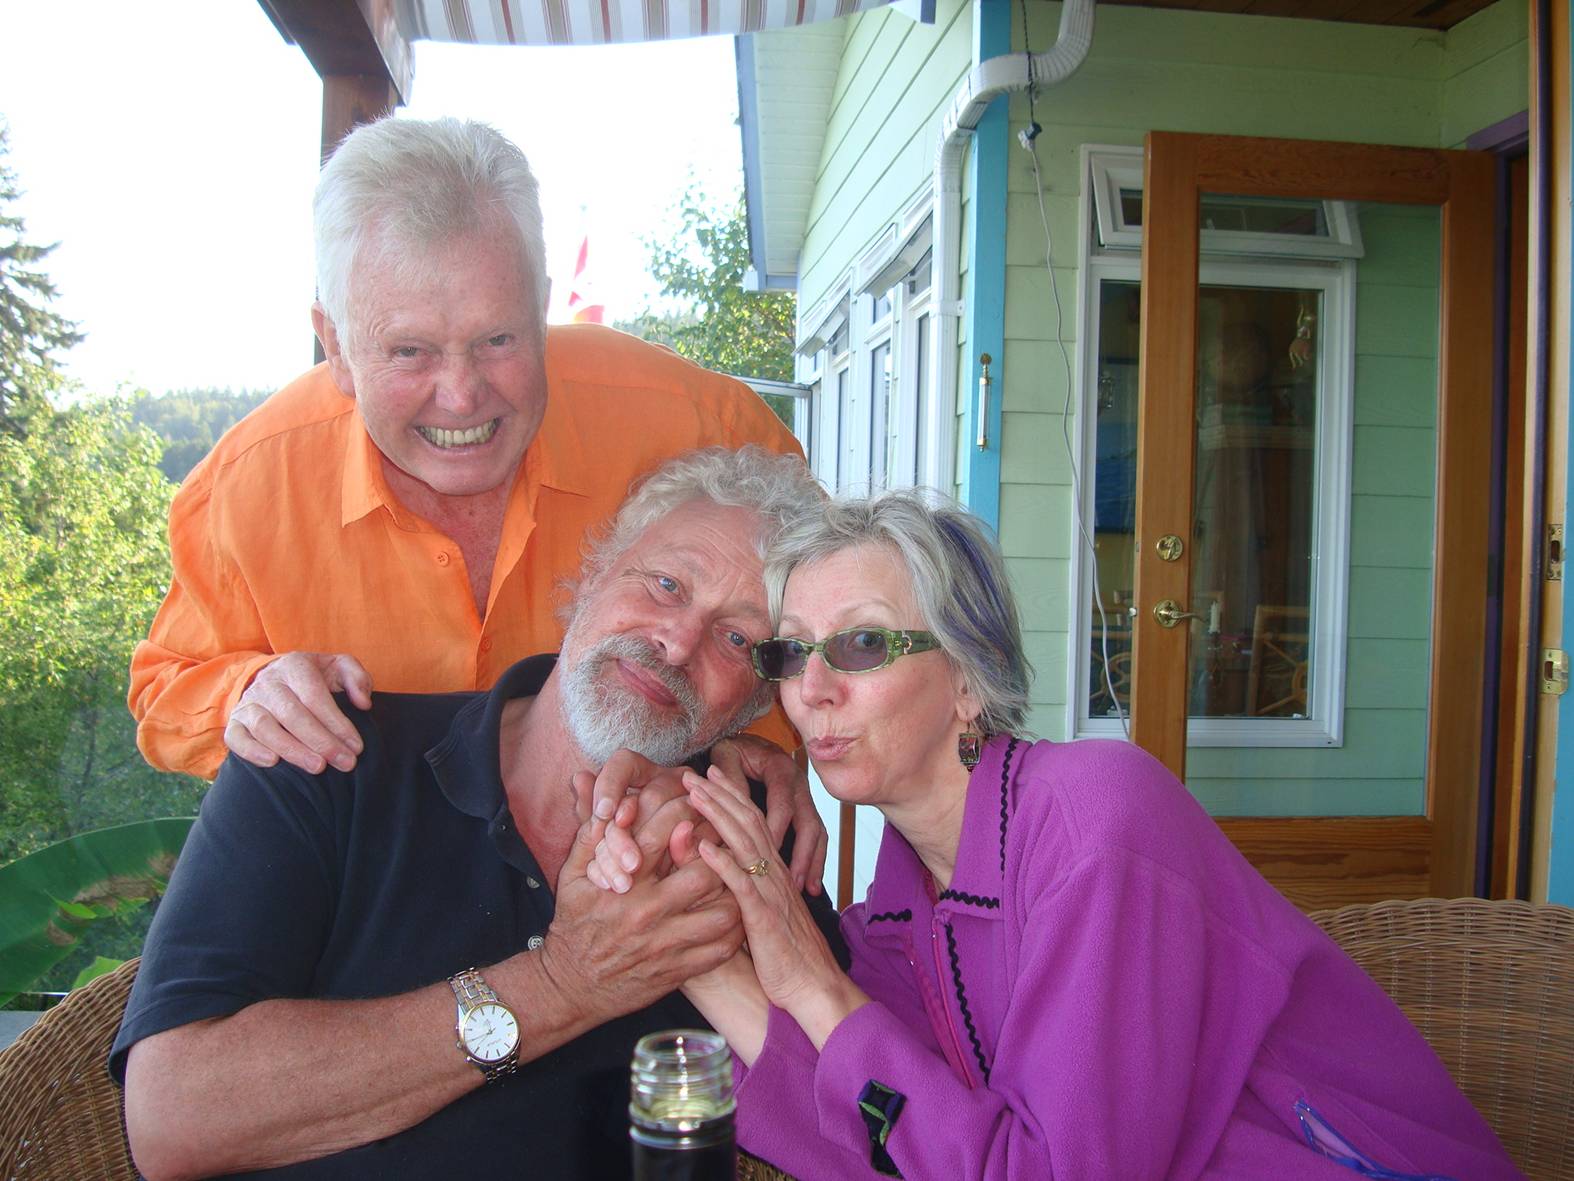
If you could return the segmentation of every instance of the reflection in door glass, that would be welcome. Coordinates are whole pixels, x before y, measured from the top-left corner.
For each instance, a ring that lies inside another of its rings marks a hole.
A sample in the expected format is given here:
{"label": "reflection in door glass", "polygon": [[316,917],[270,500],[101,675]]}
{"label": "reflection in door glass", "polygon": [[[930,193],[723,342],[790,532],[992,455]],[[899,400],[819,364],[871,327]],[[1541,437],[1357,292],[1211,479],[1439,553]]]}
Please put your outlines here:
{"label": "reflection in door glass", "polygon": [[1308,714],[1316,476],[1319,291],[1297,289],[1205,286],[1199,292],[1196,464],[1192,549],[1191,608],[1200,618],[1190,649],[1189,712],[1192,717],[1304,717]]}
{"label": "reflection in door glass", "polygon": [[1095,569],[1096,587],[1105,609],[1102,621],[1096,605],[1091,606],[1088,711],[1090,717],[1112,717],[1129,709],[1131,670],[1130,606],[1133,592],[1137,434],[1140,284],[1134,281],[1104,280],[1099,286],[1099,300],[1095,456],[1093,476]]}

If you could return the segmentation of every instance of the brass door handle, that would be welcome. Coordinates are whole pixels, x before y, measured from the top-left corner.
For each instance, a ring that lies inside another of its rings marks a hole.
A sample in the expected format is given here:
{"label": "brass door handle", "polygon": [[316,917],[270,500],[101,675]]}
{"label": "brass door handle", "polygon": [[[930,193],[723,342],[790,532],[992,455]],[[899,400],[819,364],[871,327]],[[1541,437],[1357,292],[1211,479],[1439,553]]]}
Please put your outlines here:
{"label": "brass door handle", "polygon": [[1200,618],[1196,614],[1184,610],[1172,599],[1163,599],[1153,607],[1152,614],[1161,626],[1167,628],[1174,628],[1181,620]]}

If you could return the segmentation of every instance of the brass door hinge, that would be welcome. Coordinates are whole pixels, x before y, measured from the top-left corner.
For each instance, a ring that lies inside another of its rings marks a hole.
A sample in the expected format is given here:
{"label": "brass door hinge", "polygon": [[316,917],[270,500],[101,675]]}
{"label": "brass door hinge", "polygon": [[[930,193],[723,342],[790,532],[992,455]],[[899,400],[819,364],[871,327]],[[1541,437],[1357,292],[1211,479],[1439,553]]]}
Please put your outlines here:
{"label": "brass door hinge", "polygon": [[1562,523],[1549,523],[1546,527],[1546,535],[1544,557],[1544,578],[1548,581],[1561,581],[1563,576],[1564,552],[1564,527]]}
{"label": "brass door hinge", "polygon": [[1569,655],[1563,649],[1547,648],[1542,652],[1542,667],[1541,692],[1546,695],[1564,695],[1569,685]]}

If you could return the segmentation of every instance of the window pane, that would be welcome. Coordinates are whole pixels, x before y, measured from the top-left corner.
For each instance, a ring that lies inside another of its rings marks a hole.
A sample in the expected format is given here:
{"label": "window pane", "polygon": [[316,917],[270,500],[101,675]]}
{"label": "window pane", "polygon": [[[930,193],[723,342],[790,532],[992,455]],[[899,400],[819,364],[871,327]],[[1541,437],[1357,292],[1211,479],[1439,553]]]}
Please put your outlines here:
{"label": "window pane", "polygon": [[870,491],[875,491],[884,481],[886,471],[888,403],[891,379],[891,342],[887,340],[870,351],[870,430],[869,437]]}
{"label": "window pane", "polygon": [[1122,188],[1119,193],[1121,216],[1124,227],[1129,228],[1142,227],[1142,190]]}
{"label": "window pane", "polygon": [[908,294],[912,296],[929,290],[932,282],[932,248],[926,250],[906,279]]}
{"label": "window pane", "polygon": [[849,437],[848,418],[850,414],[850,391],[849,372],[846,367],[836,373],[837,405],[836,430],[830,444],[835,454],[834,475],[834,485],[838,492],[843,491],[848,473],[844,455],[844,441]]}
{"label": "window pane", "polygon": [[1200,226],[1203,230],[1223,230],[1327,238],[1329,233],[1324,204],[1319,200],[1298,200],[1225,196],[1204,194],[1201,199]]}
{"label": "window pane", "polygon": [[1316,511],[1316,423],[1320,362],[1312,328],[1322,318],[1321,293],[1314,290],[1203,286],[1199,297],[1198,393],[1191,608],[1203,623],[1191,648],[1190,713],[1193,717],[1308,717],[1310,667],[1308,638],[1313,632],[1313,560]]}
{"label": "window pane", "polygon": [[1134,562],[1140,284],[1136,281],[1106,280],[1100,283],[1098,302],[1098,347],[1094,470],[1091,475],[1094,503],[1095,579],[1105,612],[1101,622],[1096,604],[1090,608],[1091,652],[1088,703],[1090,717],[1115,716],[1117,702],[1122,712],[1129,707],[1131,653],[1129,605],[1132,599]]}
{"label": "window pane", "polygon": [[918,317],[915,327],[916,345],[914,356],[914,383],[913,387],[911,436],[914,440],[913,461],[909,479],[909,484],[916,485],[921,482],[923,459],[926,445],[927,385],[930,316],[926,313]]}

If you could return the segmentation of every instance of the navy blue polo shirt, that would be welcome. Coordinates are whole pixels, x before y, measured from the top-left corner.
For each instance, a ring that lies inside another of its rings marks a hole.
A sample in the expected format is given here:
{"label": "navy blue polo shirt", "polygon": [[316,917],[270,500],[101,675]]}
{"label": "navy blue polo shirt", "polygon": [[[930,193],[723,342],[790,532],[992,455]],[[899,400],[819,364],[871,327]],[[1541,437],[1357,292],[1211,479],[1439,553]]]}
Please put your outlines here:
{"label": "navy blue polo shirt", "polygon": [[[354,771],[309,775],[285,764],[261,769],[231,756],[209,791],[151,927],[139,972],[109,1061],[112,1074],[122,1081],[129,1046],[156,1033],[275,998],[360,998],[400,994],[512,956],[546,933],[554,914],[553,893],[508,811],[500,774],[499,727],[504,703],[539,692],[556,659],[539,655],[512,666],[489,694],[377,694],[368,713],[346,706],[366,744]],[[403,1133],[343,1153],[256,1176],[426,1178],[476,1169],[485,1177],[512,1161],[518,1175],[545,1178],[616,1178],[630,1175],[627,1133],[628,1065],[635,1042],[646,1032],[705,1023],[676,992],[654,1005],[596,1028],[493,1084],[477,1089]],[[529,1023],[529,997],[503,998]],[[827,905],[817,902],[822,928],[836,929]]]}

